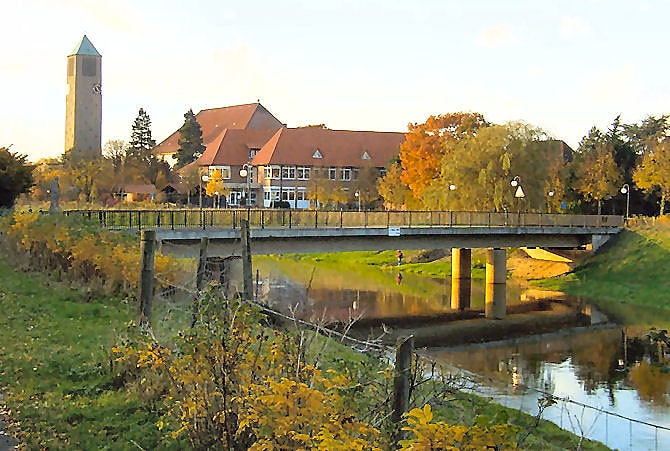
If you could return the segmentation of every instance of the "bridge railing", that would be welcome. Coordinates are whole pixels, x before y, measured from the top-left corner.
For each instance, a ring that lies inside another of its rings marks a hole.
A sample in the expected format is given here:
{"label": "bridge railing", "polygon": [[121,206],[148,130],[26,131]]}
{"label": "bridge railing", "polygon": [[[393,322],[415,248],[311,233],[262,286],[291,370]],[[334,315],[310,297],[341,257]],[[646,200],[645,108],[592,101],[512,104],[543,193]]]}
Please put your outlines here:
{"label": "bridge railing", "polygon": [[133,229],[156,228],[182,229],[187,228],[239,228],[241,219],[248,219],[251,227],[326,228],[366,227],[375,228],[402,227],[622,227],[624,221],[622,216],[608,215],[578,215],[508,212],[442,211],[330,211],[275,209],[205,209],[153,210],[115,210],[65,210],[64,215],[80,215],[99,222],[104,227],[114,229]]}

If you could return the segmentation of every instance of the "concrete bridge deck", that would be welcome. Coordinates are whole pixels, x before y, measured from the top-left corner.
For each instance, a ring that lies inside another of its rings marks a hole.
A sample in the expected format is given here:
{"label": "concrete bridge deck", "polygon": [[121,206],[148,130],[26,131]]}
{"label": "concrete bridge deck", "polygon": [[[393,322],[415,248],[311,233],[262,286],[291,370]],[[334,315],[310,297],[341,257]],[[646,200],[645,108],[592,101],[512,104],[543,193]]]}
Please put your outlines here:
{"label": "concrete bridge deck", "polygon": [[176,210],[75,210],[64,212],[69,215],[81,215],[100,222],[103,226],[113,229],[154,229],[163,251],[183,256],[197,256],[200,238],[209,237],[209,256],[241,255],[241,220],[249,221],[252,254],[334,252],[369,250],[454,248],[554,247],[561,248],[577,248],[604,241],[621,230],[623,223],[622,216],[604,215],[572,215],[510,212],[424,211],[337,211],[242,209]]}

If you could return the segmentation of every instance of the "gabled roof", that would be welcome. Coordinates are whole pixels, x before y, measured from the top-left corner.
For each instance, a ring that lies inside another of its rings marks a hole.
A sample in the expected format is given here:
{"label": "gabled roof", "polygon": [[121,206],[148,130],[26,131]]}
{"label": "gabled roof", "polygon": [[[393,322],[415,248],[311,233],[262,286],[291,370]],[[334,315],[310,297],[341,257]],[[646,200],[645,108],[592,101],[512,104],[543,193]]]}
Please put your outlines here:
{"label": "gabled roof", "polygon": [[[387,132],[332,130],[311,127],[303,128],[283,128],[277,131],[254,158],[252,164],[257,165],[272,165],[339,166],[362,166],[369,165],[377,167],[384,167],[399,153],[399,145],[405,140],[405,134],[397,132]],[[323,158],[313,158],[316,148]],[[363,157],[366,152],[369,159]]]}
{"label": "gabled roof", "polygon": [[[215,140],[220,139],[225,130],[270,130],[275,131],[282,127],[282,123],[276,118],[264,107],[259,103],[248,104],[203,110],[196,114],[196,118],[201,127],[203,136],[203,144],[207,146]],[[178,142],[180,136],[178,129],[153,149],[155,154],[168,154],[175,153],[179,147]]]}
{"label": "gabled roof", "polygon": [[196,163],[200,166],[240,165],[249,162],[250,149],[261,149],[266,142],[273,136],[275,130],[243,130],[227,129],[207,145],[205,151]]}
{"label": "gabled roof", "polygon": [[99,52],[95,48],[85,34],[82,39],[72,52],[70,56],[75,55],[101,56]]}

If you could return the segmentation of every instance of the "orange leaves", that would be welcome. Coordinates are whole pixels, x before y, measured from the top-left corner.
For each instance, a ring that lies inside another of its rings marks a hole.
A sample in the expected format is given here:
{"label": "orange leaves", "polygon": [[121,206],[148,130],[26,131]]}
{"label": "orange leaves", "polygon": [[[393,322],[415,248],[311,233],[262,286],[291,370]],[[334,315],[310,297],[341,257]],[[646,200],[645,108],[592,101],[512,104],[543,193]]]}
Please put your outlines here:
{"label": "orange leaves", "polygon": [[425,189],[439,176],[440,164],[448,150],[447,142],[475,133],[477,129],[487,125],[483,116],[477,113],[465,113],[461,112],[435,116],[430,116],[424,124],[410,124],[406,139],[400,146],[400,157],[403,171],[400,178],[410,189],[416,198],[420,199]]}

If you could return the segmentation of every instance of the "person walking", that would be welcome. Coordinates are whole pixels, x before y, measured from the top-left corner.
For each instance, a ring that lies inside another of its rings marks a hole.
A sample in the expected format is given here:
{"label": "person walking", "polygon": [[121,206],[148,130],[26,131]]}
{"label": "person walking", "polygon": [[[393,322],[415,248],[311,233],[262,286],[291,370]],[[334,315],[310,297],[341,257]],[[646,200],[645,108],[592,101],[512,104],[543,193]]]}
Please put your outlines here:
{"label": "person walking", "polygon": [[397,259],[397,265],[400,266],[402,264],[403,254],[401,250],[398,250],[396,255]]}

